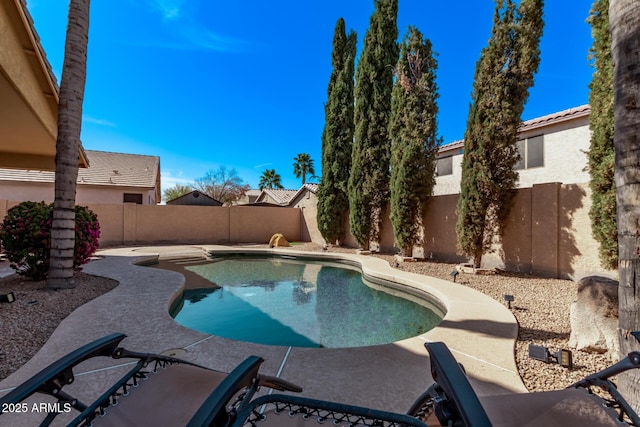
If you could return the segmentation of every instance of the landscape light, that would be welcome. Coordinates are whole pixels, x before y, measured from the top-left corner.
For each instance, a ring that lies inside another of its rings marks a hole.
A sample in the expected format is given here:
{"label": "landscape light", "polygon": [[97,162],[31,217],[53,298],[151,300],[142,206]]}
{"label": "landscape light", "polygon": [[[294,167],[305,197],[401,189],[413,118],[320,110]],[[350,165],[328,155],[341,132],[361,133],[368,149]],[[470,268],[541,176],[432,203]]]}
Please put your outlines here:
{"label": "landscape light", "polygon": [[453,270],[450,274],[450,275],[453,279],[453,282],[456,282],[456,278],[459,273],[457,270]]}
{"label": "landscape light", "polygon": [[507,301],[508,305],[508,308],[511,309],[511,301],[512,303],[515,299],[513,295],[505,294],[504,296],[504,300]]}
{"label": "landscape light", "polygon": [[11,303],[15,301],[15,294],[12,292],[10,292],[6,294],[0,294],[0,302],[7,303]]}
{"label": "landscape light", "polygon": [[572,368],[572,351],[564,349],[560,349],[555,353],[550,353],[547,347],[537,345],[529,344],[529,358],[547,363],[551,363],[554,362],[566,368]]}

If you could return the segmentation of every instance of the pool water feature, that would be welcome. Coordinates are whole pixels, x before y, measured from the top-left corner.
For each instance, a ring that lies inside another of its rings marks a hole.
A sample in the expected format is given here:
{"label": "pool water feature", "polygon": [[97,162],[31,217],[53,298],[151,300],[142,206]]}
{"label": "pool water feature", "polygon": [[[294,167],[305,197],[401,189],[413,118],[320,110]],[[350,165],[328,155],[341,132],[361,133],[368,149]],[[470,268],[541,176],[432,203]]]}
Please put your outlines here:
{"label": "pool water feature", "polygon": [[360,271],[350,266],[282,258],[238,259],[231,258],[203,264],[185,266],[188,278],[192,272],[211,283],[211,287],[185,290],[181,299],[172,307],[171,314],[178,323],[201,332],[233,339],[263,344],[302,347],[322,347],[335,348],[356,347],[390,343],[424,333],[436,326],[442,319],[442,315],[427,307],[429,303],[421,304],[387,293],[380,286],[371,287],[364,283]]}

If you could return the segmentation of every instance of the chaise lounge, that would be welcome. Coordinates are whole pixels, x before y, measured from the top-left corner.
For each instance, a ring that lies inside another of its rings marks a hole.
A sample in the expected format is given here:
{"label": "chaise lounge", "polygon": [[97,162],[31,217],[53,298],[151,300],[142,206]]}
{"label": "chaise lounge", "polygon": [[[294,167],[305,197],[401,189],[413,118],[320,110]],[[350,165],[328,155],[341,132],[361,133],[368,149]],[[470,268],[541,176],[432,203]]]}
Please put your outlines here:
{"label": "chaise lounge", "polygon": [[[14,408],[38,392],[53,397],[58,401],[38,425],[47,427],[55,420],[62,408],[75,410],[77,415],[67,426],[235,426],[274,426],[278,427],[316,425],[326,423],[336,426],[462,426],[466,427],[543,425],[548,426],[640,426],[640,418],[620,395],[610,378],[624,371],[640,367],[640,353],[635,352],[616,364],[598,373],[589,376],[564,390],[485,397],[478,397],[469,383],[463,370],[443,343],[429,343],[425,345],[429,353],[433,383],[404,414],[306,398],[289,394],[257,394],[262,387],[285,392],[301,392],[302,388],[281,379],[260,374],[261,357],[250,356],[230,373],[219,372],[172,357],[130,351],[118,346],[126,335],[112,334],[79,348],[52,364],[0,399],[1,408]],[[62,389],[74,381],[73,368],[88,359],[98,356],[138,360],[134,367],[92,403],[83,403]],[[603,393],[594,394],[596,387]]]}

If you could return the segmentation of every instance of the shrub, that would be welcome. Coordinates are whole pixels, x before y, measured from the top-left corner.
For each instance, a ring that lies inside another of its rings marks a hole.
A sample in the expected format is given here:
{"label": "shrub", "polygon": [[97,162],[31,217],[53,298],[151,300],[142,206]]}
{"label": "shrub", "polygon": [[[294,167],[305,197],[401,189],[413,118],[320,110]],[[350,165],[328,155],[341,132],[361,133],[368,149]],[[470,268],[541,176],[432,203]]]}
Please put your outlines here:
{"label": "shrub", "polygon": [[[46,278],[48,272],[51,240],[51,229],[53,214],[53,205],[40,202],[34,202],[26,201],[10,209],[0,227],[0,240],[5,250],[12,267],[19,274],[38,280]],[[99,223],[96,215],[86,207],[76,206],[75,210],[76,214],[74,258],[73,268],[78,271],[81,265],[85,264],[98,248],[100,231]]]}

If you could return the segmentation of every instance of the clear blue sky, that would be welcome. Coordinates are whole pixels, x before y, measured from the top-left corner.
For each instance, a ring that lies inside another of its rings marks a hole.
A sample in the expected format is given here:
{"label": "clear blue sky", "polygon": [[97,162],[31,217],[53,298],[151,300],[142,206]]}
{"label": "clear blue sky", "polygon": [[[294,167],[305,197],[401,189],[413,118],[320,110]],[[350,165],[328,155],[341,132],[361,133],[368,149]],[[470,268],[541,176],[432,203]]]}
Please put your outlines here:
{"label": "clear blue sky", "polygon": [[[178,183],[187,183],[222,165],[232,168],[254,189],[263,170],[272,168],[282,175],[284,187],[298,189],[301,183],[293,174],[293,158],[299,153],[308,152],[314,160],[318,176],[321,172],[321,145],[327,84],[331,69],[332,38],[336,20],[341,17],[358,33],[358,57],[373,8],[373,0],[325,0],[321,1],[279,0],[266,1],[248,0],[222,1],[202,0],[92,0],[90,34],[82,139],[85,149],[155,155],[160,156],[163,189]],[[438,85],[440,90],[438,125],[445,144],[463,138],[476,62],[491,33],[494,0],[399,0],[398,28],[401,39],[409,25],[416,25],[432,42],[439,55]],[[592,41],[587,19],[592,0],[546,0],[541,64],[523,116],[523,121],[587,103],[592,71],[587,58]],[[59,81],[62,67],[68,0],[28,0],[28,5],[49,60]]]}

